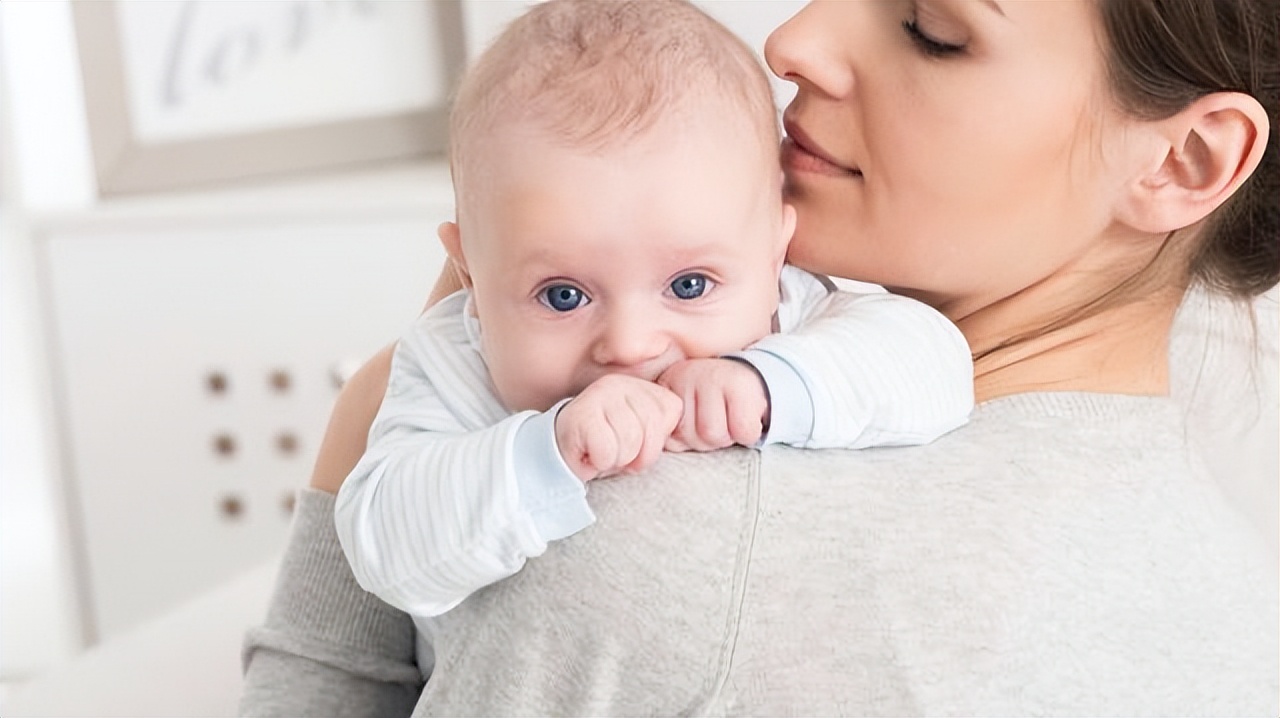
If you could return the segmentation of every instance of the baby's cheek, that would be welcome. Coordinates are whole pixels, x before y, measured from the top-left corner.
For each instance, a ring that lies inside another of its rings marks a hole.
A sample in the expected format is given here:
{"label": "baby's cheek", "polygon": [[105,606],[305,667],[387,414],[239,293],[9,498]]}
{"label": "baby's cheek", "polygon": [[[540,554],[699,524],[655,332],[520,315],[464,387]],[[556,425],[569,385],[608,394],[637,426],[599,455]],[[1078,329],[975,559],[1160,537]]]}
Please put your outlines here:
{"label": "baby's cheek", "polygon": [[494,365],[489,369],[499,398],[507,409],[514,412],[528,410],[545,411],[561,399],[574,395],[580,391],[582,382],[576,380],[575,364],[565,351],[546,346],[526,345],[508,352],[501,366]]}
{"label": "baby's cheek", "polygon": [[749,313],[744,312],[738,336],[734,339],[738,350],[756,342],[774,331],[774,318],[776,314],[778,303],[778,296],[776,290],[765,290],[755,295],[752,299],[743,302],[743,306],[750,306],[753,310]]}
{"label": "baby's cheek", "polygon": [[771,314],[763,318],[759,312],[742,312],[735,316],[721,318],[714,326],[696,335],[696,339],[686,354],[691,358],[700,358],[715,357],[742,350],[770,333],[771,323]]}
{"label": "baby's cheek", "polygon": [[490,367],[490,377],[496,396],[505,408],[512,412],[521,411],[529,401],[529,397],[525,396],[518,382],[513,384],[512,380],[502,371]]}
{"label": "baby's cheek", "polygon": [[529,410],[544,411],[552,405],[559,398],[554,395],[556,387],[550,386],[550,379],[539,374],[528,361],[515,367],[508,367],[508,371],[500,375],[496,373],[493,377],[499,398],[507,409],[513,412]]}
{"label": "baby's cheek", "polygon": [[535,399],[531,390],[534,385],[533,378],[530,374],[528,362],[522,361],[520,348],[504,341],[495,341],[491,339],[498,332],[485,332],[482,353],[493,389],[497,397],[504,407],[513,412],[521,411],[530,408]]}

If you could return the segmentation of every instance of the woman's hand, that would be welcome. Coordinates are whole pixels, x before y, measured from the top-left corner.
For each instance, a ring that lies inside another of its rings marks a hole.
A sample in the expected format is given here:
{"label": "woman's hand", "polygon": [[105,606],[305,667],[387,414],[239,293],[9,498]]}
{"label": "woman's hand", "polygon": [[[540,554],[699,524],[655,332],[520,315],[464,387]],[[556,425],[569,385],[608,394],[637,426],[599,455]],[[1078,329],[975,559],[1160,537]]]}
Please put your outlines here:
{"label": "woman's hand", "polygon": [[[369,430],[380,406],[386,390],[394,347],[394,343],[379,351],[347,380],[337,398],[318,452],[310,483],[312,488],[335,494],[365,451]],[[462,287],[460,280],[451,260],[447,260],[428,299],[425,309]]]}

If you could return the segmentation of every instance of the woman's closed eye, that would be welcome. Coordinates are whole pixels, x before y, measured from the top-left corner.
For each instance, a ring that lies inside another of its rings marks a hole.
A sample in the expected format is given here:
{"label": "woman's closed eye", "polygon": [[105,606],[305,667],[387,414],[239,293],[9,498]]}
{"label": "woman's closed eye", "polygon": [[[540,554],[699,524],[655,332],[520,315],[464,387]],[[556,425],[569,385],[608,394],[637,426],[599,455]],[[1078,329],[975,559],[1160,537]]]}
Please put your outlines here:
{"label": "woman's closed eye", "polygon": [[538,292],[538,300],[545,306],[557,312],[570,312],[592,302],[582,290],[575,286],[567,284],[556,284],[544,288]]}
{"label": "woman's closed eye", "polygon": [[[966,48],[965,40],[957,42],[951,37],[943,37],[936,32],[924,29],[930,27],[935,27],[940,23],[946,28],[946,23],[931,16],[922,28],[921,16],[937,11],[930,8],[917,5],[909,18],[902,21],[902,27],[912,42],[916,45],[919,50],[932,57],[945,57],[962,53]],[[944,33],[954,36],[956,32]]]}
{"label": "woman's closed eye", "polygon": [[715,282],[702,273],[694,272],[681,275],[672,281],[669,286],[671,292],[678,300],[693,300],[701,297],[715,287]]}

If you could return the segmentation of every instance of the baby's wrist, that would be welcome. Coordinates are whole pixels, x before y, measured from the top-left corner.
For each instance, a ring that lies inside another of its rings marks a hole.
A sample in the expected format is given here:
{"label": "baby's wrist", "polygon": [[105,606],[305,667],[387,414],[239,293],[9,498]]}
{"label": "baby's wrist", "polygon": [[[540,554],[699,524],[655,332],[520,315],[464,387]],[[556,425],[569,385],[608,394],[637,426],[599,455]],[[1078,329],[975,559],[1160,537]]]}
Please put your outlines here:
{"label": "baby's wrist", "polygon": [[767,408],[764,421],[765,431],[760,444],[784,443],[792,445],[801,446],[811,438],[815,419],[815,406],[807,383],[798,369],[785,359],[770,351],[758,348],[752,348],[723,357],[748,364],[760,378],[765,392]]}
{"label": "baby's wrist", "polygon": [[[738,354],[726,355],[718,358],[719,360],[729,362],[742,368],[756,379],[756,384],[765,402],[766,407],[771,406],[771,400],[768,382],[763,372],[753,363],[744,356]],[[768,407],[764,413],[768,415]]]}
{"label": "baby's wrist", "polygon": [[573,401],[572,397],[563,400],[554,405],[543,414],[550,420],[552,426],[551,437],[552,444],[562,465],[580,481],[584,483],[595,477],[584,475],[589,472],[588,467],[582,466],[580,462],[573,461],[573,457],[566,454],[565,447],[571,443],[571,436],[575,428],[573,414],[564,415],[563,410]]}

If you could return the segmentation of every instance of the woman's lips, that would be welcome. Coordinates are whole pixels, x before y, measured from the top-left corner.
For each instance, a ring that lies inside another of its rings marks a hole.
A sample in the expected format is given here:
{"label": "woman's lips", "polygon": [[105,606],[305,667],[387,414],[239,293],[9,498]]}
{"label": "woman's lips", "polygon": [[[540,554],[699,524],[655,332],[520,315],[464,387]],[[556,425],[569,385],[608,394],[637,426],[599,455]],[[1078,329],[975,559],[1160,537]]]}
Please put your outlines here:
{"label": "woman's lips", "polygon": [[785,167],[795,171],[808,172],[832,176],[851,176],[860,177],[862,173],[858,170],[839,165],[815,147],[798,129],[789,124],[786,126],[787,136],[782,140],[781,151],[782,162]]}

